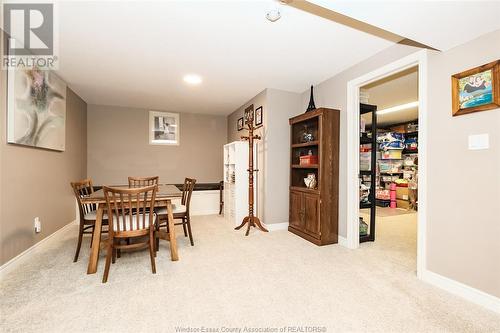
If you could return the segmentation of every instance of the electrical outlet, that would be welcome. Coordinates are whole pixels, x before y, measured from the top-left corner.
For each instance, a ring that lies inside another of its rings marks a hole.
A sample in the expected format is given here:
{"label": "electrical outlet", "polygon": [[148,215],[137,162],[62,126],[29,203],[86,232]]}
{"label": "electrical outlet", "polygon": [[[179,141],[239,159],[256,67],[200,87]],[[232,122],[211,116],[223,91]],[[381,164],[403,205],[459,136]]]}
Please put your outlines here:
{"label": "electrical outlet", "polygon": [[35,233],[40,233],[41,231],[41,222],[39,218],[40,217],[35,217],[34,222],[34,229]]}

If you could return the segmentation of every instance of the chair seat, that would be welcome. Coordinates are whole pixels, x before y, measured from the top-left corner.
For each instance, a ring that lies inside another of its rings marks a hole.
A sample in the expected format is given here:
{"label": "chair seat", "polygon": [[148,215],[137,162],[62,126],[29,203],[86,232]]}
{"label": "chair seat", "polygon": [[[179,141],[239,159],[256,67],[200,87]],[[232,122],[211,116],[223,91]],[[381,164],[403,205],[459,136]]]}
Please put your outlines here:
{"label": "chair seat", "polygon": [[[181,213],[185,213],[186,211],[186,207],[185,205],[177,204],[172,204],[172,210],[173,214]],[[167,215],[167,209],[166,207],[162,207],[158,209],[157,208],[156,213],[159,215]]]}
{"label": "chair seat", "polygon": [[[113,229],[115,232],[118,231],[118,224],[120,228],[119,230],[120,232],[127,231],[136,230],[138,229],[137,222],[137,215],[132,215],[132,230],[130,227],[130,216],[126,216],[125,222],[124,224],[123,217],[119,215],[118,222],[116,216],[113,216]],[[145,218],[144,229],[148,228],[149,226],[149,215],[151,214],[146,214],[142,215],[143,214],[139,215],[139,224],[142,230],[143,220],[144,216]],[[156,214],[153,214],[153,225],[156,218]]]}
{"label": "chair seat", "polygon": [[[97,213],[96,209],[85,214],[84,217],[85,220],[91,220],[95,221],[96,219]],[[106,213],[104,211],[103,213],[103,219],[107,219],[108,218]]]}

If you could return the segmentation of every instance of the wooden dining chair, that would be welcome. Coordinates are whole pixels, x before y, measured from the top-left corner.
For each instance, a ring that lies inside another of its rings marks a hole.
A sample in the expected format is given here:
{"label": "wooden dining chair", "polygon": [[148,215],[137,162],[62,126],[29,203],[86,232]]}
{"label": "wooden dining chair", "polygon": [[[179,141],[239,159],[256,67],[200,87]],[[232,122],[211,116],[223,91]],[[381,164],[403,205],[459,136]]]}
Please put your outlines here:
{"label": "wooden dining chair", "polygon": [[[109,225],[106,260],[105,269],[102,282],[106,284],[108,277],[111,263],[116,261],[117,250],[123,250],[136,249],[148,247],[150,254],[152,273],[156,274],[156,269],[154,255],[154,240],[155,222],[156,216],[153,209],[158,188],[156,184],[151,186],[132,188],[123,188],[103,187],[104,193],[106,200]],[[138,242],[131,244],[123,244],[120,240],[137,238]],[[144,241],[145,236],[149,236]]]}
{"label": "wooden dining chair", "polygon": [[159,181],[159,177],[158,176],[148,177],[130,177],[129,175],[128,179],[129,187],[142,187],[154,185],[158,185]]}
{"label": "wooden dining chair", "polygon": [[[196,179],[189,178],[185,178],[182,194],[181,200],[181,204],[172,204],[173,218],[182,220],[178,223],[174,223],[174,225],[182,225],[185,237],[189,236],[191,246],[194,246],[193,236],[192,234],[190,216],[190,205],[192,193],[196,183]],[[159,222],[157,228],[166,227],[168,232],[167,208],[161,208],[157,210],[159,218]],[[156,243],[156,250],[158,250],[158,243]]]}
{"label": "wooden dining chair", "polygon": [[[79,226],[79,230],[78,241],[76,251],[74,258],[74,262],[77,262],[79,255],[80,250],[83,237],[84,234],[92,234],[90,245],[91,248],[93,241],[93,235],[97,213],[97,204],[85,204],[82,202],[82,198],[90,196],[94,192],[93,188],[92,179],[85,179],[78,181],[70,183],[78,203],[80,220]],[[108,224],[106,215],[103,215],[103,226]]]}

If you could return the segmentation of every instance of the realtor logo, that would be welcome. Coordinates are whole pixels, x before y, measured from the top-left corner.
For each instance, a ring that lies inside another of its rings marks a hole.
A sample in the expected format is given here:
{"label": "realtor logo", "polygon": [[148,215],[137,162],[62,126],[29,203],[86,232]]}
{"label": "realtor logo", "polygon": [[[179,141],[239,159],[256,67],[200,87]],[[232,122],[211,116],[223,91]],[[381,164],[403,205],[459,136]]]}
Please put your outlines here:
{"label": "realtor logo", "polygon": [[54,65],[57,58],[55,57],[54,10],[54,3],[3,3],[3,20],[4,24],[3,28],[8,38],[8,46],[4,48],[6,59],[2,63],[2,68],[17,67],[37,67],[47,69],[55,69]]}

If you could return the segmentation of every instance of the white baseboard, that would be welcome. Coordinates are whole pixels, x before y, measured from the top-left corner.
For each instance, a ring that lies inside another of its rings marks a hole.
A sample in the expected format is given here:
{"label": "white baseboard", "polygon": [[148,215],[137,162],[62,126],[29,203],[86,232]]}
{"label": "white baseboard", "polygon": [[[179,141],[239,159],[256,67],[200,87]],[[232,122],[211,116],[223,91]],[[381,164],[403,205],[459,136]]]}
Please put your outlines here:
{"label": "white baseboard", "polygon": [[31,255],[35,254],[37,249],[38,249],[56,236],[71,226],[78,223],[76,220],[69,223],[56,231],[30,247],[21,253],[4,264],[0,268],[0,278],[2,278],[7,274],[27,260]]}
{"label": "white baseboard", "polygon": [[343,237],[339,235],[338,238],[338,244],[341,246],[348,248],[347,242],[347,238]]}
{"label": "white baseboard", "polygon": [[287,230],[289,225],[289,223],[288,222],[284,222],[282,223],[277,223],[267,224],[263,223],[264,227],[268,230],[270,231]]}
{"label": "white baseboard", "polygon": [[478,305],[482,306],[490,310],[500,314],[500,298],[494,296],[459,282],[443,276],[428,270],[424,270],[422,274],[422,280],[439,288],[446,290],[446,291],[463,298]]}

